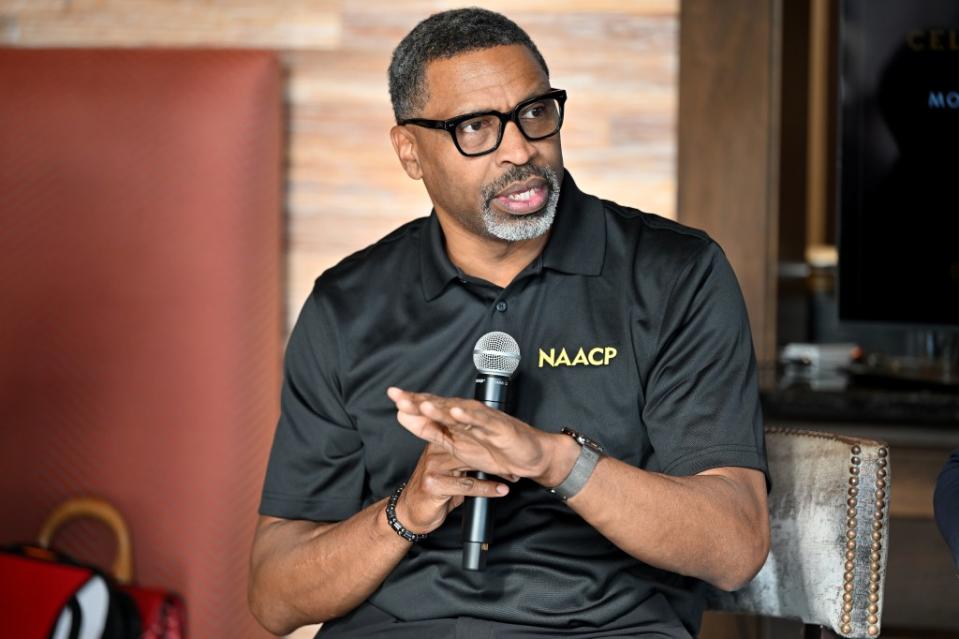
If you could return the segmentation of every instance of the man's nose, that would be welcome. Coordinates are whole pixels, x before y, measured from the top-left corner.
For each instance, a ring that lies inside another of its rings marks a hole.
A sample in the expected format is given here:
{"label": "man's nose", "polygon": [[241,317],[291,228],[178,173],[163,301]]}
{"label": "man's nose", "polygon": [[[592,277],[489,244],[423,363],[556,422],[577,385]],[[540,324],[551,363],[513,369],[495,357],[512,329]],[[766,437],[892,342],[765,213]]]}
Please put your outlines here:
{"label": "man's nose", "polygon": [[537,154],[537,149],[531,142],[527,140],[518,127],[514,122],[510,121],[506,123],[501,143],[497,150],[497,158],[498,162],[507,162],[516,165],[524,165],[533,157]]}

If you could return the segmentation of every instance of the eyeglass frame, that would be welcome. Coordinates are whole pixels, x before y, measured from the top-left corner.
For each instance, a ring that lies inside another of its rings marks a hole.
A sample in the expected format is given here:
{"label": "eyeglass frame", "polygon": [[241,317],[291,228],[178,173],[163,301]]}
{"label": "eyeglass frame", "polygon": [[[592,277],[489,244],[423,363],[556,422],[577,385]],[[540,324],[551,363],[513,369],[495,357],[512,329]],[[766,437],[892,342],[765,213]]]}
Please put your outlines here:
{"label": "eyeglass frame", "polygon": [[[507,123],[512,121],[525,139],[532,142],[545,139],[557,134],[561,129],[564,119],[567,95],[565,90],[552,88],[546,93],[523,100],[513,107],[509,113],[505,113],[494,110],[481,111],[460,115],[444,120],[436,120],[420,118],[410,118],[399,121],[399,125],[415,125],[433,129],[446,130],[452,139],[455,146],[462,155],[468,157],[479,157],[496,151],[500,146],[505,133]],[[490,115],[495,116],[500,120],[499,134],[495,145],[490,149],[476,153],[468,153],[461,147],[456,135],[456,127],[463,122],[473,118]],[[559,106],[559,119],[554,131],[546,135],[535,137],[528,136],[519,122],[519,112],[526,106],[545,99],[555,99]]]}

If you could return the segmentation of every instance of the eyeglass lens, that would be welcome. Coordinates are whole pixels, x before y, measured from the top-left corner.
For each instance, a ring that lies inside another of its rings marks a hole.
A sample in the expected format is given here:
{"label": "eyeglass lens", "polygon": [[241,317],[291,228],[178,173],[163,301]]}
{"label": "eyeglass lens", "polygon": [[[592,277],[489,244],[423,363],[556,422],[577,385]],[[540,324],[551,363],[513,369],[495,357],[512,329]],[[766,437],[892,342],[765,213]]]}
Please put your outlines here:
{"label": "eyeglass lens", "polygon": [[[485,152],[495,148],[500,137],[500,130],[503,125],[500,119],[495,115],[481,115],[459,123],[455,130],[456,140],[463,151],[469,154]],[[527,138],[534,139],[550,136],[559,129],[561,109],[558,100],[550,98],[540,100],[524,105],[517,115],[517,120],[522,131]]]}

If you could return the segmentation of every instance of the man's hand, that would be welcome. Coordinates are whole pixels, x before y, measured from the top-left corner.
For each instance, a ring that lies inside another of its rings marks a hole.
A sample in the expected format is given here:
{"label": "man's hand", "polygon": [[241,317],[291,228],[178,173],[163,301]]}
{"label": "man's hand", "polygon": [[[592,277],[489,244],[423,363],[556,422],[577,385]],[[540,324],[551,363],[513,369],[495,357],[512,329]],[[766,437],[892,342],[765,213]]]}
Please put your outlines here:
{"label": "man's hand", "polygon": [[483,497],[500,497],[509,493],[509,488],[505,484],[495,481],[476,479],[465,474],[470,468],[442,447],[431,442],[424,450],[396,506],[396,515],[401,524],[413,533],[430,532],[440,527],[450,512],[462,504],[466,496]]}
{"label": "man's hand", "polygon": [[[714,468],[692,476],[670,476],[643,470],[610,457],[603,457],[586,486],[566,504],[609,540],[634,557],[653,566],[681,574],[694,576],[726,590],[740,587],[760,569],[768,554],[769,532],[764,473],[748,468]],[[441,450],[449,456],[449,466],[436,464],[436,472],[452,474],[465,470],[479,470],[511,480],[526,476],[549,488],[558,484],[567,476],[579,453],[580,446],[568,436],[543,432],[474,400],[448,398],[390,388],[387,393],[397,406],[399,422],[414,435],[431,443],[427,450]]]}
{"label": "man's hand", "polygon": [[397,406],[398,421],[411,433],[445,451],[458,462],[460,470],[478,470],[514,481],[520,478],[529,478],[545,486],[558,485],[573,467],[579,448],[571,438],[544,432],[475,400],[441,397],[424,393],[412,393],[393,387],[386,392]]}

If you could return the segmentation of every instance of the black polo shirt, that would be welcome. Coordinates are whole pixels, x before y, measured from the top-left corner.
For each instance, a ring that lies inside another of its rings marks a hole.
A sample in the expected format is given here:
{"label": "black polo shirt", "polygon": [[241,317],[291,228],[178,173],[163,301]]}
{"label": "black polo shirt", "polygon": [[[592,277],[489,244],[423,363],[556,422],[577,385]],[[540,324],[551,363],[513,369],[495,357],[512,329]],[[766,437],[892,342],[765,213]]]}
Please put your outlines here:
{"label": "black polo shirt", "polygon": [[[673,475],[691,475],[713,467],[738,466],[767,470],[750,330],[737,281],[720,248],[703,233],[665,219],[582,194],[567,172],[563,180],[556,220],[545,250],[504,289],[464,274],[449,261],[436,215],[415,220],[328,270],[317,280],[292,333],[287,350],[281,414],[268,466],[260,513],[283,518],[336,522],[390,493],[410,475],[425,444],[397,424],[394,405],[384,393],[389,385],[447,396],[473,397],[472,346],[487,331],[505,331],[517,340],[523,356],[514,380],[515,416],[536,427],[556,433],[566,424],[600,442],[612,456],[637,467]],[[383,624],[395,631],[431,623],[429,637],[457,636],[457,624],[478,624],[483,636],[512,636],[503,628],[528,627],[530,634],[586,636],[616,628],[664,632],[669,637],[697,633],[703,607],[702,582],[649,566],[625,554],[539,485],[522,479],[506,497],[495,500],[494,535],[485,572],[468,572],[461,569],[460,508],[424,542],[416,544],[366,604],[343,619],[328,623],[320,635],[360,636],[357,626]]]}

